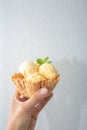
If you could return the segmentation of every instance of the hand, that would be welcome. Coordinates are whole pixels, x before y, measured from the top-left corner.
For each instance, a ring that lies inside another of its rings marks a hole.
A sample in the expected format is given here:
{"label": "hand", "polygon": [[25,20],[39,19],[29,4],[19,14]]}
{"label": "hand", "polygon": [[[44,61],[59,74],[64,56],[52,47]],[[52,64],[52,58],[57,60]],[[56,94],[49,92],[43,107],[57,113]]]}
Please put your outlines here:
{"label": "hand", "polygon": [[35,93],[32,97],[28,99],[26,98],[21,95],[20,94],[16,89],[16,91],[11,101],[10,108],[9,119],[8,123],[7,128],[6,130],[34,130],[38,115],[43,108],[46,104],[51,98],[53,94],[51,93],[48,97],[48,89],[44,88],[41,88],[40,90]]}

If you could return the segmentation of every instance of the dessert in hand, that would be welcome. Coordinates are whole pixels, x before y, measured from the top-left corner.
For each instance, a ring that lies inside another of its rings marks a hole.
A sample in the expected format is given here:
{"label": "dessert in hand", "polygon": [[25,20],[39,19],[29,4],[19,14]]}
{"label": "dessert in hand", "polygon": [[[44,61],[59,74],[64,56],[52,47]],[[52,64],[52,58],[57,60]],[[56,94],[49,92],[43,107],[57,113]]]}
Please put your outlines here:
{"label": "dessert in hand", "polygon": [[32,96],[36,91],[43,87],[46,87],[49,91],[49,93],[54,89],[60,78],[59,74],[58,72],[52,64],[50,60],[49,62],[49,57],[47,57],[43,59],[39,58],[34,62],[27,62],[27,61],[22,63],[19,67],[18,70],[18,72],[13,74],[12,76],[12,80],[14,83],[19,92],[24,96],[28,98]]}

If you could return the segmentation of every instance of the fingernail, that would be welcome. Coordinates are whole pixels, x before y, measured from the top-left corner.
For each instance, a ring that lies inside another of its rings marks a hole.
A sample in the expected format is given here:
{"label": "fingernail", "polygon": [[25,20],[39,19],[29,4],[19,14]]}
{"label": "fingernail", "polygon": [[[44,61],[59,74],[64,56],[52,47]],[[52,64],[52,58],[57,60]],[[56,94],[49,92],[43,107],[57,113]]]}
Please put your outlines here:
{"label": "fingernail", "polygon": [[49,94],[48,93],[48,89],[46,88],[41,88],[40,90],[40,94],[45,95]]}

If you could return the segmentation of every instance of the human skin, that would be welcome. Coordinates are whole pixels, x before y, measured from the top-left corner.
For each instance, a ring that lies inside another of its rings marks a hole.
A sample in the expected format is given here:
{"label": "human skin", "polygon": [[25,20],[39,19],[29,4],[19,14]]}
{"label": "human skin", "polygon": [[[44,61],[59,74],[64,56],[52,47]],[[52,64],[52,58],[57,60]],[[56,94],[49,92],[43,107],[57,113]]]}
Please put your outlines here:
{"label": "human skin", "polygon": [[20,94],[16,89],[16,91],[13,96],[11,100],[10,106],[9,117],[9,118],[6,130],[33,130],[35,129],[35,125],[38,117],[38,115],[43,108],[44,108],[47,103],[51,98],[53,95],[51,92],[49,95],[48,90],[47,88],[42,88],[36,92],[32,97],[28,99],[20,95]]}

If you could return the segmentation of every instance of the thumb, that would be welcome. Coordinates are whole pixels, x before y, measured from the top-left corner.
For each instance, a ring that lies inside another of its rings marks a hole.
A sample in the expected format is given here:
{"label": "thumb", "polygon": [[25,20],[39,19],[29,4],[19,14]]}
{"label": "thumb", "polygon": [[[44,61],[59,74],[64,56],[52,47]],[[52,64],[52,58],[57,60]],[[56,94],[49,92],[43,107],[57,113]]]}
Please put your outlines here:
{"label": "thumb", "polygon": [[26,107],[30,109],[33,109],[35,105],[42,101],[42,100],[48,96],[48,90],[45,86],[45,88],[42,88],[35,93],[31,98],[26,101]]}

